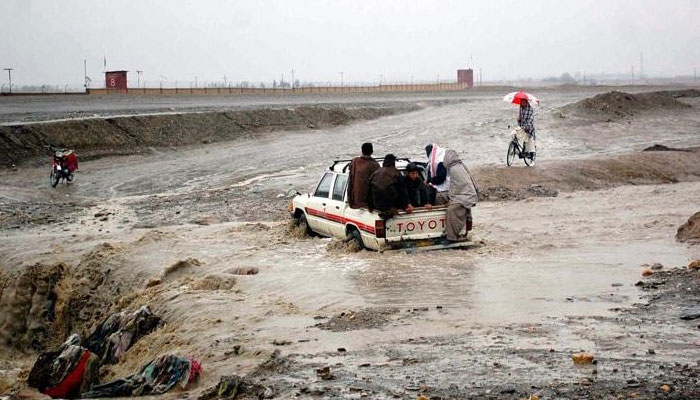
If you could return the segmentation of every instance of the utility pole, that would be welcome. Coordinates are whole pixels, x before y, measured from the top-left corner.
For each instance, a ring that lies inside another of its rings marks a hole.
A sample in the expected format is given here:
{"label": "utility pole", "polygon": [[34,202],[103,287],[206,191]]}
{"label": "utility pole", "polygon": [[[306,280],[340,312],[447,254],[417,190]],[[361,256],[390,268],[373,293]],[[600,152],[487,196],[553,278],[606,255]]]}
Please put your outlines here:
{"label": "utility pole", "polygon": [[196,76],[194,76],[195,82],[195,88],[199,87],[198,86],[198,77]]}
{"label": "utility pole", "polygon": [[695,67],[694,70],[694,80],[696,83],[698,79],[697,78],[697,67]]}
{"label": "utility pole", "polygon": [[640,52],[640,64],[639,77],[642,78],[644,73],[643,64],[643,52]]}
{"label": "utility pole", "polygon": [[482,68],[479,68],[479,86],[483,86],[483,81]]}
{"label": "utility pole", "polygon": [[340,72],[339,72],[341,80],[341,90],[344,86],[344,72],[342,71]]}
{"label": "utility pole", "polygon": [[635,78],[634,69],[634,65],[632,65],[631,68],[631,77],[633,81]]}
{"label": "utility pole", "polygon": [[87,90],[89,79],[87,75],[87,60],[85,57],[84,62],[84,86]]}
{"label": "utility pole", "polygon": [[9,90],[10,95],[12,92],[11,72],[14,69],[12,68],[3,68],[8,72]]}
{"label": "utility pole", "polygon": [[141,75],[143,72],[142,70],[138,70],[136,71],[137,73],[137,87],[141,88],[140,87],[140,79]]}
{"label": "utility pole", "polygon": [[295,87],[294,73],[294,69],[292,69],[291,72],[291,81],[292,89],[296,88]]}

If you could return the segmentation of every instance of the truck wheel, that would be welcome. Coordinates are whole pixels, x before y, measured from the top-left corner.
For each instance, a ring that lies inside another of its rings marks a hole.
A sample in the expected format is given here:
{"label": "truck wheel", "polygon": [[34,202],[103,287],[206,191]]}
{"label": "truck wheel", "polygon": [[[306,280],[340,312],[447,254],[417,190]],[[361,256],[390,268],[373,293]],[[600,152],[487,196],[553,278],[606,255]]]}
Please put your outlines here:
{"label": "truck wheel", "polygon": [[350,242],[353,242],[358,250],[363,250],[365,247],[362,239],[361,234],[358,229],[352,229],[349,234],[350,238]]}
{"label": "truck wheel", "polygon": [[313,236],[313,232],[310,227],[307,220],[305,213],[301,213],[299,217],[297,219],[297,226],[301,227],[303,230],[305,235],[308,236]]}

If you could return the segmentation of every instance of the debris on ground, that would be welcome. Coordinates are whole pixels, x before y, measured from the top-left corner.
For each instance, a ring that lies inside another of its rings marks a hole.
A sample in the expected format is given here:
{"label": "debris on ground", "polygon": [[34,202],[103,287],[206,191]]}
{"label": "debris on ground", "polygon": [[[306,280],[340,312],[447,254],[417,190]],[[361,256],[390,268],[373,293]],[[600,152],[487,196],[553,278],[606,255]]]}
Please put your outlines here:
{"label": "debris on ground", "polygon": [[323,380],[330,380],[334,378],[334,375],[332,374],[329,366],[324,366],[326,367],[318,368],[316,371],[317,376]]}
{"label": "debris on ground", "polygon": [[102,364],[112,364],[117,362],[128,349],[142,337],[150,333],[157,327],[160,322],[160,318],[152,313],[148,306],[144,306],[133,312],[124,311],[110,315],[102,322],[98,326],[92,334],[87,339],[84,344],[87,348],[100,357]]}
{"label": "debris on ground", "polygon": [[649,268],[646,268],[642,270],[641,275],[645,277],[652,275],[654,272],[653,270]]}
{"label": "debris on ground", "polygon": [[80,345],[80,337],[76,335],[71,335],[57,350],[45,352],[39,355],[28,376],[28,385],[53,398],[73,398],[80,397],[99,379],[99,357]]}
{"label": "debris on ground", "polygon": [[651,151],[679,151],[686,152],[691,151],[687,149],[673,148],[664,145],[656,144],[654,145],[641,150],[646,152]]}
{"label": "debris on ground", "polygon": [[588,365],[593,364],[595,358],[592,354],[585,352],[582,352],[578,353],[573,353],[571,356],[572,359],[575,365]]}
{"label": "debris on ground", "polygon": [[180,357],[172,355],[162,355],[143,366],[139,372],[124,378],[118,379],[111,382],[95,386],[88,392],[83,394],[83,397],[91,398],[106,397],[121,397],[164,394],[177,385],[184,389],[198,377],[201,371],[201,362],[194,357]]}
{"label": "debris on ground", "polygon": [[688,266],[688,269],[695,270],[700,269],[700,259],[692,261]]}
{"label": "debris on ground", "polygon": [[209,389],[199,396],[198,400],[231,400],[254,399],[266,399],[274,397],[274,391],[271,387],[267,387],[260,384],[254,383],[247,378],[236,375],[221,376],[219,383],[216,386]]}
{"label": "debris on ground", "polygon": [[363,310],[343,312],[338,315],[334,316],[327,321],[314,325],[315,327],[336,332],[341,331],[347,331],[361,329],[377,328],[388,324],[391,320],[394,314],[398,314],[398,309],[394,308],[371,308]]}

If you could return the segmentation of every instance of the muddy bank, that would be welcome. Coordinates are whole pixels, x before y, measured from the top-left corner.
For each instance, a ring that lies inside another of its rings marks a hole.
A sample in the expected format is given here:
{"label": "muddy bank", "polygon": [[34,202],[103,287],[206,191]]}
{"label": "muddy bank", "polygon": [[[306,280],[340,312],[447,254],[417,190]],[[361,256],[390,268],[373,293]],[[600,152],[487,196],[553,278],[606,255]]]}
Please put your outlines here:
{"label": "muddy bank", "polygon": [[591,159],[549,162],[532,167],[484,167],[475,169],[474,174],[481,195],[484,200],[514,200],[532,197],[554,197],[560,192],[571,192],[585,190],[595,190],[625,185],[635,185],[684,182],[700,180],[700,147],[683,151],[660,151],[633,153],[612,157],[604,157]]}
{"label": "muddy bank", "polygon": [[688,221],[678,228],[676,235],[676,239],[680,242],[687,242],[692,244],[696,244],[700,243],[700,212],[697,212],[689,218]]}
{"label": "muddy bank", "polygon": [[74,149],[84,159],[109,155],[132,154],[146,151],[150,148],[165,148],[248,138],[257,133],[284,130],[321,129],[350,123],[354,121],[375,119],[380,117],[420,109],[417,105],[374,107],[301,107],[278,109],[263,109],[217,112],[170,114],[72,120],[53,122],[0,126],[0,150],[5,156],[0,163],[6,166],[17,165],[48,154],[44,146],[48,144]]}
{"label": "muddy bank", "polygon": [[618,91],[611,91],[588,98],[563,107],[562,110],[590,117],[614,120],[633,117],[650,111],[661,110],[669,110],[689,108],[688,104],[682,102],[676,99],[686,97],[691,98],[700,97],[700,91],[695,89],[664,91],[645,92],[635,94]]}
{"label": "muddy bank", "polygon": [[41,351],[59,345],[72,333],[78,333],[85,337],[94,324],[104,318],[120,297],[128,293],[136,284],[138,274],[125,267],[125,263],[121,256],[122,248],[108,243],[101,243],[83,255],[79,263],[73,266],[62,263],[51,264],[37,263],[12,272],[3,273],[0,289],[0,308],[7,311],[0,316],[0,351],[4,348],[24,351]]}

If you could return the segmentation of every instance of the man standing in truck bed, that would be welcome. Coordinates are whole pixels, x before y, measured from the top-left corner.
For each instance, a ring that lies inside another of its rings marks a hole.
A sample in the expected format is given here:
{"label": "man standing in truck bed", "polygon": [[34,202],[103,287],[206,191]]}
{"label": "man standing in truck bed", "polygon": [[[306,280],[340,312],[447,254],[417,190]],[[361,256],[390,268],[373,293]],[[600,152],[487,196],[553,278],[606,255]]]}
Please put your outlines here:
{"label": "man standing in truck bed", "polygon": [[371,143],[364,143],[361,148],[363,156],[354,158],[349,165],[348,192],[348,200],[350,208],[368,208],[370,203],[369,178],[374,172],[380,168],[379,164],[371,157],[373,151],[373,147]]}

